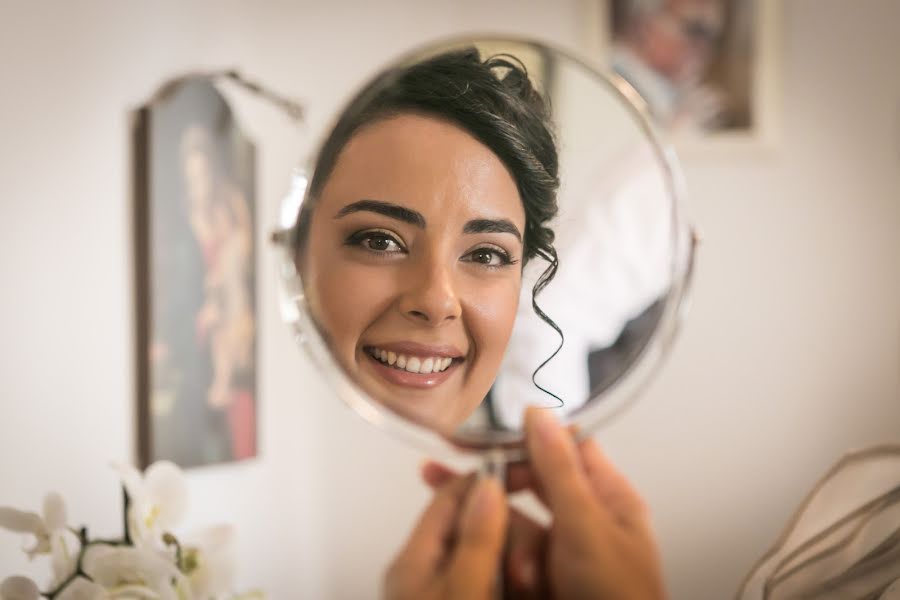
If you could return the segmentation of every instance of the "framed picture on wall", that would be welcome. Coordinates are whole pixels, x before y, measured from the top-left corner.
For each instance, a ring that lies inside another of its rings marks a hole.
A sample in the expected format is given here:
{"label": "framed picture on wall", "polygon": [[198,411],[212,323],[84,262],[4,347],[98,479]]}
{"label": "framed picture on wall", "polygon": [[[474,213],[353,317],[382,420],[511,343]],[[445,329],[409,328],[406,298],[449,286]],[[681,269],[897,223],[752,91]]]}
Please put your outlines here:
{"label": "framed picture on wall", "polygon": [[188,467],[247,459],[257,455],[257,341],[255,251],[255,148],[241,131],[226,100],[207,77],[179,79],[136,113],[134,143],[137,335],[138,455],[144,465],[163,458]]}
{"label": "framed picture on wall", "polygon": [[585,15],[584,46],[586,51],[628,82],[644,100],[656,121],[680,147],[711,143],[772,144],[776,139],[779,20],[776,15],[779,6],[771,0],[582,0]]}

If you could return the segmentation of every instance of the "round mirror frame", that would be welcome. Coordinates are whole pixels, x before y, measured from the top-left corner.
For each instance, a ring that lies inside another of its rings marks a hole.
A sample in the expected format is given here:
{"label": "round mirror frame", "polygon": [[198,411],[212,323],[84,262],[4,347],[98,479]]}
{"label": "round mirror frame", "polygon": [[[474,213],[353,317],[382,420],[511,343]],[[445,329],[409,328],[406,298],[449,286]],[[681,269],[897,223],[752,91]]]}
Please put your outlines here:
{"label": "round mirror frame", "polygon": [[[673,245],[672,269],[673,283],[664,301],[660,317],[649,339],[631,364],[611,387],[603,392],[604,399],[595,406],[586,405],[576,410],[567,422],[575,428],[577,437],[584,437],[621,415],[637,398],[658,371],[674,340],[688,309],[688,297],[698,239],[684,213],[685,185],[674,151],[665,143],[652,120],[646,103],[626,81],[616,74],[553,44],[525,37],[499,34],[454,36],[422,45],[402,55],[365,82],[366,87],[383,76],[388,69],[444,49],[487,42],[528,46],[548,51],[575,63],[593,76],[620,100],[639,126],[661,167],[672,203]],[[521,433],[491,432],[491,436],[475,437],[446,436],[403,417],[371,398],[344,372],[332,355],[310,314],[301,279],[294,262],[293,235],[296,220],[306,196],[309,172],[301,168],[294,173],[291,190],[282,207],[282,223],[271,237],[278,250],[281,312],[284,320],[290,326],[296,342],[303,346],[320,372],[324,374],[335,393],[358,414],[371,424],[410,443],[431,455],[470,453],[491,457],[492,461],[512,462],[525,459]],[[346,103],[332,121],[316,148],[317,155],[324,140],[346,108]],[[307,169],[315,164],[315,156]],[[353,99],[360,92],[354,89]]]}

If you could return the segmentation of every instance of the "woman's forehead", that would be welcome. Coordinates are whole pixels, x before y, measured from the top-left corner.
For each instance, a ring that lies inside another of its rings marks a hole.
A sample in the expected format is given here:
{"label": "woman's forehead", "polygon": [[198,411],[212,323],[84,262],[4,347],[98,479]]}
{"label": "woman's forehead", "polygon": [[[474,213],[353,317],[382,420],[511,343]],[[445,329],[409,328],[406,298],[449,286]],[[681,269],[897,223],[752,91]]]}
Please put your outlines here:
{"label": "woman's forehead", "polygon": [[408,207],[424,214],[427,220],[447,220],[455,218],[507,218],[523,228],[525,216],[515,181],[502,161],[487,147],[459,126],[437,118],[415,114],[406,114],[380,120],[361,129],[345,145],[321,194],[320,207],[327,212],[335,213],[347,204],[364,199],[380,200]]}

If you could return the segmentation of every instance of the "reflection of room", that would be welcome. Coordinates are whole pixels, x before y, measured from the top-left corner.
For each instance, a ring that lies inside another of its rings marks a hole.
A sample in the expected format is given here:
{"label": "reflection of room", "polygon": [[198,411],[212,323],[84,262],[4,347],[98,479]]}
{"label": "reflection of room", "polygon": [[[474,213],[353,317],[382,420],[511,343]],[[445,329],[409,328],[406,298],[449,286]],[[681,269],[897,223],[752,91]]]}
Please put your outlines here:
{"label": "reflection of room", "polygon": [[[457,2],[435,5],[412,2],[328,8],[310,2],[262,7],[208,2],[134,6],[99,0],[78,6],[45,2],[0,7],[4,91],[0,96],[3,259],[2,366],[0,505],[37,507],[44,492],[54,488],[66,498],[72,518],[111,533],[118,527],[116,480],[107,463],[132,460],[136,441],[129,114],[170,77],[195,69],[235,67],[308,105],[308,129],[296,133],[277,110],[223,88],[256,150],[258,458],[246,462],[188,471],[192,522],[229,521],[238,528],[239,583],[264,587],[271,597],[372,597],[385,566],[429,496],[416,475],[422,454],[385,436],[333,400],[330,389],[297,349],[278,315],[274,260],[262,243],[277,216],[294,162],[312,149],[336,107],[362,78],[416,43],[466,30],[501,30],[528,34],[578,51],[595,2],[574,0],[538,4]],[[890,56],[900,54],[900,7],[883,1],[797,0],[773,4],[782,34],[766,43],[777,58],[777,135],[769,141],[702,140],[680,149],[690,194],[687,202],[703,238],[688,321],[669,361],[626,417],[597,435],[605,450],[642,491],[653,513],[672,598],[729,598],[817,478],[847,450],[897,439],[900,349],[900,150],[897,125],[900,88]],[[38,576],[39,566],[24,559],[15,536],[0,532],[0,579],[14,572]]]}

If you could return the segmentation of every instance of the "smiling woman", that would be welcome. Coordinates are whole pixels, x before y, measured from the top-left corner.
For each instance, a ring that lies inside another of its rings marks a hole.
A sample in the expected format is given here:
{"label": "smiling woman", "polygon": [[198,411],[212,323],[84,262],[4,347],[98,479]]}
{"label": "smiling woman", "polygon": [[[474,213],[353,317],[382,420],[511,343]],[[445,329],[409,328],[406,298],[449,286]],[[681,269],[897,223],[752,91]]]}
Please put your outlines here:
{"label": "smiling woman", "polygon": [[482,60],[475,49],[450,52],[396,71],[389,83],[362,91],[333,131],[320,153],[296,232],[296,261],[304,281],[309,307],[344,370],[369,393],[400,414],[440,430],[452,432],[474,412],[494,383],[511,334],[519,303],[523,264],[539,255],[550,264],[535,286],[536,294],[554,275],[557,261],[548,222],[556,213],[557,154],[545,102],[532,86],[523,67],[512,57],[500,56]]}

